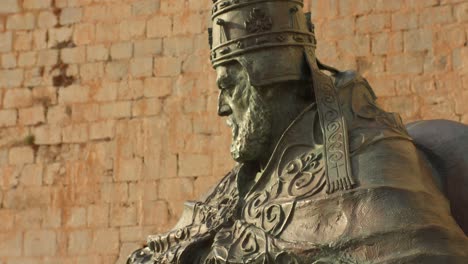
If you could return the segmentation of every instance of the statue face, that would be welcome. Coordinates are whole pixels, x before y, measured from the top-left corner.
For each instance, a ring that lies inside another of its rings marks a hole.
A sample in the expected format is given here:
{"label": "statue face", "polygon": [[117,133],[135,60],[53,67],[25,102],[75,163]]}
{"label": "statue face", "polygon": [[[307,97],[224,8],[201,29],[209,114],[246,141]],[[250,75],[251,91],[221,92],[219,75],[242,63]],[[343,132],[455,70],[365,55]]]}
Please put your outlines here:
{"label": "statue face", "polygon": [[218,115],[227,117],[227,124],[232,128],[232,134],[231,155],[236,161],[241,162],[253,161],[258,160],[260,156],[266,152],[270,144],[271,126],[271,112],[269,106],[257,89],[250,84],[248,73],[240,64],[236,63],[216,67],[217,77],[217,82],[220,92],[218,106]]}

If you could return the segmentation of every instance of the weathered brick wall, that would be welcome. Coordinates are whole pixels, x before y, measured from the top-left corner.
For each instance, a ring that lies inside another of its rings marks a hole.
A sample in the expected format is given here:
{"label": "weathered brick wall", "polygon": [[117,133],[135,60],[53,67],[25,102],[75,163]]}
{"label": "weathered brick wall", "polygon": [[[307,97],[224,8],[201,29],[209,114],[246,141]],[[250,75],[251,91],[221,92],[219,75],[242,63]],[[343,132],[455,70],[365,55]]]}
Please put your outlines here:
{"label": "weathered brick wall", "polygon": [[[165,231],[176,221],[184,200],[197,198],[233,165],[229,155],[230,133],[216,113],[217,90],[213,71],[209,64],[206,28],[209,21],[210,0],[0,0],[0,263],[116,263],[122,263],[128,253],[139,246],[147,234]],[[446,118],[468,123],[468,0],[314,0],[306,4],[313,10],[319,42],[318,54],[322,61],[343,68],[355,68],[367,77],[388,109],[401,112],[406,121],[424,118]]]}

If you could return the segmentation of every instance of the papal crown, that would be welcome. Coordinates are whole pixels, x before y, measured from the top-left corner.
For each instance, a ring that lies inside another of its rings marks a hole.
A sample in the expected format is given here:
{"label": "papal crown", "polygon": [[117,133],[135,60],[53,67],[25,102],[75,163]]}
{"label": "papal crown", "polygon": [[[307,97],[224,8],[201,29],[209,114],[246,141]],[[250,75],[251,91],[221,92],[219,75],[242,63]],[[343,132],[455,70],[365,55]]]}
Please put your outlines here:
{"label": "papal crown", "polygon": [[234,57],[260,49],[290,46],[316,46],[316,42],[313,25],[310,18],[310,14],[303,14],[301,11],[303,7],[303,0],[213,0],[212,18],[214,27],[209,29],[209,40],[211,51],[211,59],[214,67],[221,63]]}

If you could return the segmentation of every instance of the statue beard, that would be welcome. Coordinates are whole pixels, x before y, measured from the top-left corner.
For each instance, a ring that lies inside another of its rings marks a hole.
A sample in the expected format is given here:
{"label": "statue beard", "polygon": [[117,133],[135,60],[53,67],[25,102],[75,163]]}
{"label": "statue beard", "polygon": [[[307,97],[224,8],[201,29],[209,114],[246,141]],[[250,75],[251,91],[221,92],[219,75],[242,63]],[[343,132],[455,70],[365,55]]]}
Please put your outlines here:
{"label": "statue beard", "polygon": [[232,129],[232,142],[230,150],[233,159],[239,162],[255,161],[267,152],[270,144],[271,128],[271,112],[268,105],[261,97],[254,87],[250,86],[246,92],[250,94],[244,96],[250,96],[249,101],[249,105],[241,122],[239,123],[232,119],[228,121]]}

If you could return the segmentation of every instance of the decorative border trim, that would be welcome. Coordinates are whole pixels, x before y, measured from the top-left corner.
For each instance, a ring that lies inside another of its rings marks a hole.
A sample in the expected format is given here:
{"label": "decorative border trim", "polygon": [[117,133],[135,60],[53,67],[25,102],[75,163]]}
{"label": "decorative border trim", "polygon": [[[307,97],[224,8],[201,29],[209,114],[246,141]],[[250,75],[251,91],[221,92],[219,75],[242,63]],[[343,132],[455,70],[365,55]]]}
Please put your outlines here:
{"label": "decorative border trim", "polygon": [[[303,0],[262,0],[252,1],[241,3],[237,3],[241,0],[229,0],[221,3],[215,2],[212,11],[212,21],[216,17],[224,13],[231,11],[231,10],[240,8],[251,5],[258,4],[266,2],[288,2],[297,4],[303,7]],[[225,7],[220,5],[227,3]],[[220,7],[218,6],[221,6],[221,9],[219,9]]]}

